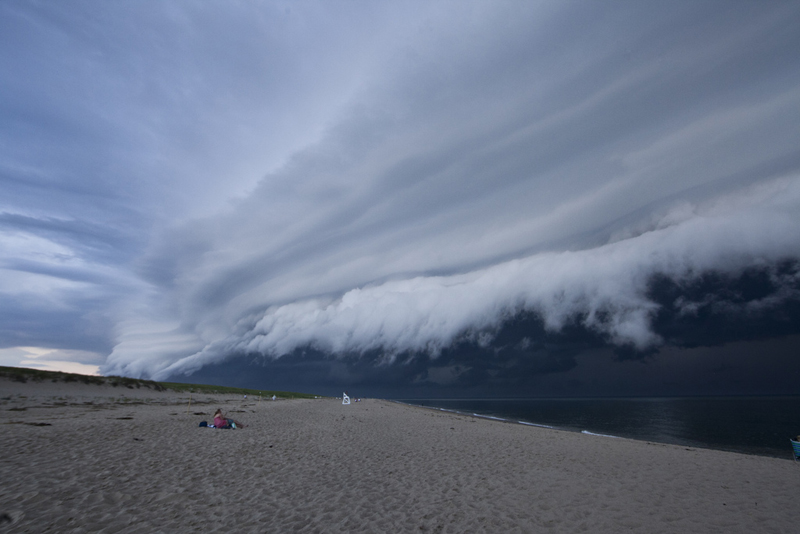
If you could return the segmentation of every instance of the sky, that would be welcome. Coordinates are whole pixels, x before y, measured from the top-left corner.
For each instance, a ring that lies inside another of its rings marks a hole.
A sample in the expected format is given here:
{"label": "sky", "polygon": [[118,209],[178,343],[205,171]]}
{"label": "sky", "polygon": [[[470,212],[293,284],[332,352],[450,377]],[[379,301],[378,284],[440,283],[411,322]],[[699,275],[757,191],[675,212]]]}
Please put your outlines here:
{"label": "sky", "polygon": [[334,394],[344,389],[365,396],[556,396],[796,393],[800,377],[800,8],[796,2],[684,1],[196,2],[138,1],[0,2],[0,365]]}

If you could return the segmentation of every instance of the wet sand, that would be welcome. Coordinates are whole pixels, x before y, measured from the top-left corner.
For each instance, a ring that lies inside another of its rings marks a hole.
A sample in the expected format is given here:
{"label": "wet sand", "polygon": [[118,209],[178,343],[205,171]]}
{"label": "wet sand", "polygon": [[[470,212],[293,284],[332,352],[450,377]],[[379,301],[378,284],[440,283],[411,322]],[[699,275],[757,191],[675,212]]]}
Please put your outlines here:
{"label": "wet sand", "polygon": [[[346,406],[333,399],[260,401],[233,396],[195,395],[189,408],[186,394],[79,384],[0,381],[0,532],[117,532],[121,533],[186,532],[476,532],[709,533],[796,532],[800,513],[800,466],[786,460],[580,434],[499,422],[369,399]],[[218,430],[197,427],[219,407],[250,426],[241,430]]]}

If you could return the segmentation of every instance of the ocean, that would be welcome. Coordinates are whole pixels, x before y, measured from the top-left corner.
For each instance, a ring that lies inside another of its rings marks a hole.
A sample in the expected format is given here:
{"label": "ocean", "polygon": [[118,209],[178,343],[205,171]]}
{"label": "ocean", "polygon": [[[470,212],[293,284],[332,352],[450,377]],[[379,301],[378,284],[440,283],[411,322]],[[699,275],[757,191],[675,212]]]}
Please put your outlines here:
{"label": "ocean", "polygon": [[762,397],[701,397],[655,398],[533,399],[395,399],[399,402],[549,427],[562,430],[599,434],[648,441],[790,459],[792,455],[789,439],[800,434],[800,396]]}

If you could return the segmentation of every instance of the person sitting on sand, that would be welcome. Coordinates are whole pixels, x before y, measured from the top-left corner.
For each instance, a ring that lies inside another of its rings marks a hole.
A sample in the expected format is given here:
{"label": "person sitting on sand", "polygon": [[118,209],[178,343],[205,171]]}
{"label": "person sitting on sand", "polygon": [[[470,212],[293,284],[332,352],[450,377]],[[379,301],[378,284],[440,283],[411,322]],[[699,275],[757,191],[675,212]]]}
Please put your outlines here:
{"label": "person sitting on sand", "polygon": [[215,412],[214,417],[214,426],[217,428],[227,429],[234,428],[243,428],[246,426],[238,421],[234,419],[230,418],[226,418],[220,408]]}

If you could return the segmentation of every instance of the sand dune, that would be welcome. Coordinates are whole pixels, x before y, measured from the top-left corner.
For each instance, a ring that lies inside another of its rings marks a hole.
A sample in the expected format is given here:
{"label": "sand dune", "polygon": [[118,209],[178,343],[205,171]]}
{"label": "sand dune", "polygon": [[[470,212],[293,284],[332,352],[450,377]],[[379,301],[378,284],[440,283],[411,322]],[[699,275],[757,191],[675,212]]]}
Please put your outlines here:
{"label": "sand dune", "polygon": [[[117,532],[121,533],[186,532],[648,532],[797,532],[800,469],[792,461],[586,435],[491,421],[374,400],[344,406],[337,400],[260,401],[233,396],[201,395],[188,408],[186,395],[76,384],[16,383],[1,380],[0,385],[0,474],[0,532]],[[251,426],[232,431],[198,428],[218,406]]]}

